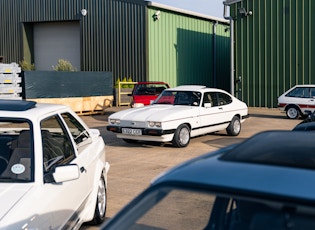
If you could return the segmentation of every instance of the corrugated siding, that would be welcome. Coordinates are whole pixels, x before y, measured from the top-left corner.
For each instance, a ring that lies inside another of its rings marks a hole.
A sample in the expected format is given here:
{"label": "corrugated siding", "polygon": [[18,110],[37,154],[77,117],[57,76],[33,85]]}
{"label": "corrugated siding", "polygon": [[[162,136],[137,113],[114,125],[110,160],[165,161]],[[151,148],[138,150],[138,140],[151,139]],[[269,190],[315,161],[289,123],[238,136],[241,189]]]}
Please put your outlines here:
{"label": "corrugated siding", "polygon": [[4,56],[4,62],[9,63],[14,62],[18,62],[22,58],[17,59],[21,54],[21,49],[20,42],[21,44],[20,35],[20,29],[19,25],[20,21],[18,17],[16,17],[16,1],[0,0],[0,20],[1,24],[0,29],[0,56]]}
{"label": "corrugated siding", "polygon": [[[229,81],[228,71],[230,66],[228,62],[230,52],[229,45],[229,31],[225,28],[229,28],[228,24],[219,23],[216,27],[216,37],[214,34],[214,27],[217,22],[195,17],[192,17],[163,9],[154,7],[148,9],[147,19],[148,21],[148,79],[152,81],[156,80],[168,82],[171,86],[175,86],[185,84],[198,84],[210,86],[217,86],[221,82],[219,78],[226,76]],[[161,11],[159,20],[154,20],[153,15],[157,10]]]}
{"label": "corrugated siding", "polygon": [[[151,17],[156,9],[147,9],[146,3],[140,0],[13,0],[0,0],[0,19],[2,23],[0,29],[0,56],[4,56],[4,62],[19,62],[24,58],[30,62],[34,62],[33,29],[33,23],[50,22],[63,22],[76,21],[80,22],[81,56],[81,71],[109,71],[113,73],[114,83],[118,78],[122,79],[131,77],[133,81],[158,80],[168,81],[172,86],[183,84],[201,84],[229,89],[229,37],[228,24],[202,18],[160,9],[162,12],[160,20],[154,22]],[[87,15],[83,17],[80,12],[84,7],[87,11]]]}
{"label": "corrugated siding", "polygon": [[[113,71],[114,81],[118,78],[131,77],[136,81],[145,79],[146,70],[145,61],[145,6],[143,1],[139,0],[99,0],[95,1],[83,0],[0,0],[0,19],[2,23],[0,29],[0,55],[5,57],[5,62],[20,62],[24,57],[32,59],[32,23],[39,22],[66,21],[80,21],[81,25],[81,58],[81,70],[86,71]],[[83,7],[88,10],[87,16],[83,17],[80,12]]]}
{"label": "corrugated siding", "polygon": [[[245,0],[231,6],[231,14],[235,20],[235,77],[242,76],[242,83],[236,86],[240,97],[247,102],[249,106],[264,107],[277,107],[277,97],[295,84],[315,84],[315,67],[314,63],[315,59],[315,46],[313,41],[315,40],[315,28],[314,24],[315,20],[315,2],[312,0],[305,0],[301,1],[297,0]],[[252,16],[242,17],[237,10],[242,7],[253,12]]]}

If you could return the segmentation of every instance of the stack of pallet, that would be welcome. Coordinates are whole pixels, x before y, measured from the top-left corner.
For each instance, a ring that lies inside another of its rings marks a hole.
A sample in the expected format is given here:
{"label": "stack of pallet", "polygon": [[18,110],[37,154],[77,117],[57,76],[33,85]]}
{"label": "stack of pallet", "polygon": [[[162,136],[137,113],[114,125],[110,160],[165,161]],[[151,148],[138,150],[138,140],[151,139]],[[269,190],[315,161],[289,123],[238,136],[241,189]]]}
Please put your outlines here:
{"label": "stack of pallet", "polygon": [[21,78],[20,73],[21,75],[21,69],[17,63],[6,64],[4,63],[0,63],[0,99],[22,99],[21,95],[22,91],[21,82]]}

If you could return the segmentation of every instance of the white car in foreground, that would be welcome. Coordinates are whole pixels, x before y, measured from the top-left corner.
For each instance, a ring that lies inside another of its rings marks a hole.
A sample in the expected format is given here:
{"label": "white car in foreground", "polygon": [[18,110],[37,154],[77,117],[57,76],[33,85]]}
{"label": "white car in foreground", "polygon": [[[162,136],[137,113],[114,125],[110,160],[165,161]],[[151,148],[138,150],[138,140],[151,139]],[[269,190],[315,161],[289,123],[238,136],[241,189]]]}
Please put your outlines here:
{"label": "white car in foreground", "polygon": [[15,100],[0,100],[0,201],[1,205],[0,214],[0,229],[78,229],[83,222],[102,223],[105,218],[107,197],[106,193],[109,164],[105,159],[105,145],[99,131],[95,129],[89,129],[84,123],[71,109],[64,105],[40,104],[31,101]]}
{"label": "white car in foreground", "polygon": [[185,147],[190,143],[190,138],[201,135],[226,129],[228,135],[235,136],[239,134],[241,130],[241,124],[248,115],[248,108],[246,104],[223,90],[202,86],[190,85],[188,86],[181,86],[164,90],[152,105],[145,107],[133,108],[114,113],[109,117],[107,130],[117,133],[117,137],[121,138],[127,142],[144,141],[170,142],[177,147]]}

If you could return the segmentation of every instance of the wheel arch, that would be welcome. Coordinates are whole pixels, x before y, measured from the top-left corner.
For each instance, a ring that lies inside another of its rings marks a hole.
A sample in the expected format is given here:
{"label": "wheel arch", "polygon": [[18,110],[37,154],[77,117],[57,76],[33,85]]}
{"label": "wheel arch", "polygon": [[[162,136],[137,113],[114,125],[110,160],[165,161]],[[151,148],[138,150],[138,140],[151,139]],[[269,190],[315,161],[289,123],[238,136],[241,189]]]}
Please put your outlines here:
{"label": "wheel arch", "polygon": [[302,111],[299,105],[295,104],[287,104],[284,109],[284,111],[286,111],[290,108],[293,107],[297,108],[300,112],[301,114]]}
{"label": "wheel arch", "polygon": [[183,122],[185,123],[180,123],[177,127],[177,128],[181,125],[185,125],[183,124],[187,125],[191,132],[192,127],[190,123],[188,122]]}
{"label": "wheel arch", "polygon": [[235,114],[231,116],[230,120],[231,122],[233,118],[236,117],[241,121],[242,121],[242,117],[241,114]]}
{"label": "wheel arch", "polygon": [[106,161],[105,163],[105,167],[102,162],[98,161],[95,167],[95,174],[93,184],[93,189],[87,202],[88,206],[84,208],[88,209],[87,210],[85,217],[84,222],[88,222],[92,220],[94,216],[95,207],[97,202],[98,185],[99,181],[100,178],[103,177],[105,183],[105,187],[107,191],[107,173],[109,169],[109,165]]}
{"label": "wheel arch", "polygon": [[232,117],[233,120],[233,117],[238,117],[241,121],[241,115],[240,114],[236,114],[233,116]]}

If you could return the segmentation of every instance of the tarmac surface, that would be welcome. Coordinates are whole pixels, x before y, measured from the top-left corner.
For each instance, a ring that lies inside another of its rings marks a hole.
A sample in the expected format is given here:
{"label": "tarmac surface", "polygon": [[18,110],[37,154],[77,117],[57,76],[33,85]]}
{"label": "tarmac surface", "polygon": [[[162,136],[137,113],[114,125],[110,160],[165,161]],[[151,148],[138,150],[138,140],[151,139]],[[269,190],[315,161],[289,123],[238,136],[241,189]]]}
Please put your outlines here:
{"label": "tarmac surface", "polygon": [[[106,159],[111,165],[108,176],[107,205],[107,211],[106,215],[107,219],[112,217],[124,206],[142,191],[149,186],[150,181],[166,170],[171,168],[176,165],[190,159],[232,144],[241,142],[255,134],[263,131],[272,130],[290,130],[303,120],[293,120],[287,119],[285,113],[275,108],[271,109],[267,108],[249,108],[250,117],[242,124],[241,134],[235,137],[227,136],[225,130],[219,132],[192,138],[189,145],[185,148],[174,148],[170,143],[162,144],[151,142],[142,142],[134,144],[126,144],[123,140],[116,138],[115,134],[106,130],[108,116],[113,113],[128,108],[126,105],[125,107],[108,107],[103,115],[98,115],[80,116],[90,128],[95,128],[99,129],[106,145]],[[79,229],[99,229],[99,227],[84,225]]]}

